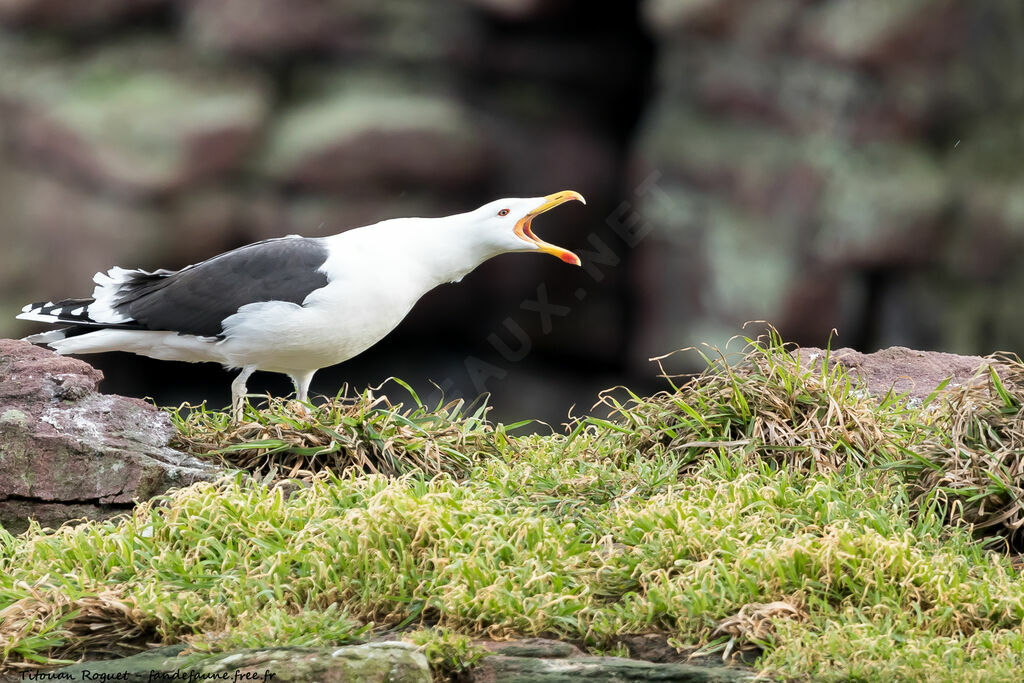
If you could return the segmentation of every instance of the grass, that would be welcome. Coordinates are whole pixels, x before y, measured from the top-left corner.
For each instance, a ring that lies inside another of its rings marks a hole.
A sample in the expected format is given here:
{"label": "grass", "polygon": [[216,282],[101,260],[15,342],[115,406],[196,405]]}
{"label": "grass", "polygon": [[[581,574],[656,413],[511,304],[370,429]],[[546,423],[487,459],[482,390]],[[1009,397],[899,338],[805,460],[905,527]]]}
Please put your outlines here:
{"label": "grass", "polygon": [[[222,414],[201,409],[177,415],[183,445],[248,465],[262,474],[185,488],[141,505],[127,518],[0,536],[0,648],[7,668],[31,668],[136,644],[184,641],[197,651],[275,644],[308,645],[349,643],[388,632],[422,646],[438,677],[456,677],[483,655],[473,638],[559,637],[601,652],[622,652],[624,634],[661,633],[684,653],[752,656],[765,676],[802,680],[1013,680],[1024,665],[1024,586],[1017,557],[1020,409],[1024,395],[1024,365],[1003,356],[985,380],[914,405],[894,395],[875,402],[828,362],[803,366],[773,332],[732,355],[707,355],[708,370],[647,398],[621,390],[600,397],[611,418],[581,418],[564,434],[517,436],[460,405],[402,408],[366,393],[304,408],[282,402],[248,414],[250,424],[233,428]],[[285,476],[299,476],[298,486],[280,486]]]}
{"label": "grass", "polygon": [[943,409],[929,416],[931,429],[903,467],[914,476],[914,486],[922,497],[933,496],[943,501],[948,509],[950,522],[971,524],[980,530],[994,530],[997,539],[1020,548],[1024,523],[1024,381],[1024,365],[1015,355],[993,357],[994,365],[987,370],[987,384],[967,385],[951,389],[944,398]]}
{"label": "grass", "polygon": [[404,411],[402,405],[393,406],[385,395],[376,396],[373,389],[351,396],[344,387],[334,399],[318,405],[268,397],[265,410],[246,403],[242,420],[236,423],[228,413],[185,404],[170,413],[179,433],[174,445],[193,453],[217,455],[224,464],[274,479],[308,479],[316,472],[326,470],[338,472],[352,466],[364,472],[397,475],[416,470],[425,475],[442,474],[465,475],[479,457],[492,452],[514,426],[490,425],[484,418],[488,407],[483,402],[470,412],[461,400],[430,408],[423,406],[410,386],[396,379],[390,380],[410,394],[417,405]]}

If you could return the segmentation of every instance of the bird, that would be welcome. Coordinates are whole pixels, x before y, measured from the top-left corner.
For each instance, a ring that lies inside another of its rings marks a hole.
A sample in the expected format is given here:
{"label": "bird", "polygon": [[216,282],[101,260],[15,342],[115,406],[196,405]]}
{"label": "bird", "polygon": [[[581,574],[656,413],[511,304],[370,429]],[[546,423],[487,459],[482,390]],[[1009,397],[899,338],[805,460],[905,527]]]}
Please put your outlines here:
{"label": "bird", "polygon": [[541,197],[497,199],[469,212],[444,217],[391,219],[324,237],[283,236],[252,243],[178,270],[146,270],[115,267],[95,275],[92,297],[27,304],[16,318],[66,326],[26,337],[25,341],[46,346],[63,355],[124,351],[167,361],[214,362],[240,371],[231,383],[232,415],[241,421],[249,377],[256,371],[283,373],[291,378],[297,400],[307,402],[309,387],[316,370],[346,361],[371,347],[393,330],[423,295],[441,284],[458,281],[488,259],[509,252],[536,252],[552,255],[571,265],[582,265],[577,254],[538,238],[530,224],[539,215],[569,201],[587,202],[579,192],[567,190]]}

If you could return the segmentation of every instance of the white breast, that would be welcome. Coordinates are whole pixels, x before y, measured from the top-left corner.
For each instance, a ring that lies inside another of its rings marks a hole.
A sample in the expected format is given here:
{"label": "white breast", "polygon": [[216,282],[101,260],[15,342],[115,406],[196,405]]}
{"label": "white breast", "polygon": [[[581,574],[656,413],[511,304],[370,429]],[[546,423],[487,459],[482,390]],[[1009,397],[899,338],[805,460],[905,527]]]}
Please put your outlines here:
{"label": "white breast", "polygon": [[369,241],[358,230],[332,237],[331,255],[321,269],[328,274],[328,285],[311,293],[301,306],[284,302],[263,302],[246,305],[224,321],[225,339],[219,346],[228,363],[237,366],[254,365],[264,370],[284,372],[311,370],[336,364],[352,358],[380,340],[398,325],[421,296],[436,284],[428,279],[404,257],[404,250],[385,248],[391,244],[378,238]]}

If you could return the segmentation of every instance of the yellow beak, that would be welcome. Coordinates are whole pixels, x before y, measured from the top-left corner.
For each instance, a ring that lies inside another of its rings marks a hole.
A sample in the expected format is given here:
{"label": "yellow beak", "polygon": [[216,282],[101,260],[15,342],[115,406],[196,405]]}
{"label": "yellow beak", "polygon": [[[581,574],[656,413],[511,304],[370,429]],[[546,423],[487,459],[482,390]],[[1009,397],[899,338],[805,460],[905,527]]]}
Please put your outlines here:
{"label": "yellow beak", "polygon": [[537,237],[531,230],[531,222],[534,217],[568,201],[575,200],[585,204],[585,200],[580,193],[570,190],[566,190],[549,195],[544,198],[544,203],[529,213],[517,222],[514,229],[516,235],[525,241],[536,246],[539,251],[553,255],[570,264],[580,266],[581,262],[578,256],[572,252],[544,241]]}

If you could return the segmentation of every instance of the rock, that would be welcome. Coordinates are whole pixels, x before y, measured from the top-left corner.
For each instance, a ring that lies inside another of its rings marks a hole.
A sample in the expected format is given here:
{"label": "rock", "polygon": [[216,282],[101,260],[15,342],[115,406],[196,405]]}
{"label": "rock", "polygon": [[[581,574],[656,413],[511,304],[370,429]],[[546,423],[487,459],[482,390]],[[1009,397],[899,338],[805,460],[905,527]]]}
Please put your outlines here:
{"label": "rock", "polygon": [[483,137],[468,111],[455,101],[439,96],[344,90],[334,94],[329,94],[286,110],[272,130],[260,166],[266,175],[287,186],[330,191],[415,187],[446,188],[473,186],[483,174],[486,160]]}
{"label": "rock", "polygon": [[[181,667],[183,658],[178,658],[179,653],[186,649],[186,645],[173,645],[165,647],[157,648],[128,657],[98,661],[87,661],[52,671],[50,680],[61,680],[56,678],[59,674],[66,680],[76,681],[87,680],[86,673],[95,676],[94,680],[119,680],[131,683],[148,683],[157,677],[151,678],[150,672],[168,671],[168,667],[175,666]],[[120,675],[119,679],[104,677]]]}
{"label": "rock", "polygon": [[665,38],[684,35],[688,32],[721,35],[731,29],[739,14],[749,10],[748,5],[740,0],[645,0],[641,6],[645,22],[651,30]]}
{"label": "rock", "polygon": [[863,284],[848,271],[821,264],[801,265],[798,275],[787,292],[777,327],[788,340],[813,340],[812,343],[829,338],[833,331],[856,331],[862,323],[867,296]]}
{"label": "rock", "polygon": [[942,106],[943,91],[929,85],[940,77],[937,73],[916,71],[892,73],[884,80],[877,79],[852,66],[816,62],[787,55],[767,55],[717,47],[700,50],[688,50],[667,59],[671,73],[687,72],[693,74],[691,83],[673,85],[674,90],[682,90],[702,110],[744,120],[773,123],[789,133],[839,135],[858,141],[900,139],[911,139],[924,135],[937,109]]}
{"label": "rock", "polygon": [[703,664],[684,663],[676,660],[685,658],[665,643],[664,636],[650,635],[624,636],[622,642],[628,641],[631,653],[636,649],[641,657],[645,654],[650,661],[586,655],[573,644],[544,638],[532,638],[508,641],[480,640],[475,643],[492,653],[479,661],[468,675],[468,680],[474,683],[573,683],[581,679],[598,682],[617,683],[632,681],[672,681],[705,683],[748,680],[754,678],[751,670],[728,668],[719,659],[715,663]]}
{"label": "rock", "polygon": [[788,339],[821,345],[831,329],[874,349],[893,344],[962,350],[1018,347],[1024,337],[1011,303],[1023,282],[1012,265],[1024,249],[1024,206],[1019,197],[1022,136],[1019,88],[1009,82],[986,90],[985,84],[1020,71],[1020,53],[1012,48],[1023,24],[1018,2],[972,3],[961,0],[781,0],[769,3],[745,3],[732,0],[645,0],[640,9],[658,47],[656,86],[632,153],[636,179],[655,169],[677,204],[667,212],[655,196],[638,202],[637,212],[652,226],[650,245],[641,246],[630,261],[646,311],[637,316],[633,349],[675,348],[705,341],[719,345],[747,320],[770,319]]}
{"label": "rock", "polygon": [[697,113],[690,107],[665,99],[659,102],[648,121],[638,144],[635,163],[657,170],[668,180],[678,181],[707,193],[721,195],[742,208],[762,216],[766,214],[781,215],[788,219],[804,217],[816,209],[822,191],[823,179],[820,171],[806,155],[799,140],[771,126],[743,124]]}
{"label": "rock", "polygon": [[[653,228],[631,256],[643,278],[646,295],[642,297],[647,314],[635,333],[640,348],[679,348],[705,343],[722,348],[746,320],[779,320],[787,309],[791,291],[798,285],[802,277],[801,236],[794,229],[795,222],[742,210],[726,201],[693,190],[677,182],[667,180],[658,184],[658,190],[636,198],[636,213]],[[650,365],[645,362],[635,369],[639,373]]]}
{"label": "rock", "polygon": [[554,659],[501,655],[485,657],[470,671],[469,678],[473,683],[576,683],[581,680],[603,683],[616,683],[654,681],[673,681],[681,683],[721,683],[754,680],[753,672],[722,667],[705,667],[682,663],[661,664],[615,657],[581,656]]}
{"label": "rock", "polygon": [[765,3],[752,3],[741,0],[646,0],[641,6],[644,22],[658,38],[662,47],[687,47],[704,42],[707,37],[713,42],[728,43],[726,53],[744,54],[754,59],[767,53],[788,51],[792,38],[807,5],[808,0],[777,0]]}
{"label": "rock", "polygon": [[884,66],[912,60],[938,60],[953,55],[968,35],[965,29],[967,3],[950,0],[836,0],[820,4],[803,19],[798,42],[811,51],[841,60],[876,66]]}
{"label": "rock", "polygon": [[[862,388],[875,398],[882,398],[891,391],[895,394],[906,394],[910,399],[922,400],[927,397],[946,379],[950,379],[949,387],[968,383],[988,361],[981,356],[965,356],[941,352],[915,350],[903,347],[892,347],[868,354],[847,348],[834,349],[828,355],[830,366],[841,365],[849,374],[852,379],[859,379]],[[819,348],[802,348],[797,351],[802,363],[821,363],[826,356],[826,351]]]}
{"label": "rock", "polygon": [[821,262],[863,267],[900,266],[926,263],[940,255],[936,252],[922,247],[937,240],[951,205],[947,182],[937,161],[920,146],[902,145],[871,146],[854,149],[846,145],[817,147],[812,153],[827,179],[822,201],[821,226],[814,249]]}
{"label": "rock", "polygon": [[[657,663],[687,661],[689,654],[685,652],[681,653],[677,648],[670,644],[670,638],[664,634],[648,633],[646,634],[625,634],[618,637],[618,643],[625,645],[628,649],[631,658],[644,660]],[[721,656],[711,655],[705,658],[709,663],[713,661],[721,666]]]}
{"label": "rock", "polygon": [[1014,272],[1024,246],[1024,196],[1019,189],[1024,186],[1024,173],[1019,162],[1024,155],[1024,128],[1020,124],[1020,115],[987,116],[982,124],[965,131],[962,141],[957,141],[949,158],[949,170],[953,179],[952,188],[956,193],[964,225],[971,227],[951,234],[945,257],[945,266],[968,282],[994,283],[1005,279],[1005,273]]}
{"label": "rock", "polygon": [[966,224],[973,226],[971,231],[959,231],[952,236],[944,255],[945,266],[952,272],[974,282],[989,283],[1002,279],[1002,275],[1015,269],[1024,248],[1024,196],[1019,189],[1024,186],[1024,176],[1005,178],[980,176],[965,184],[959,193]]}
{"label": "rock", "polygon": [[[820,340],[835,326],[845,333],[863,322],[857,306],[864,296],[852,274],[861,269],[926,265],[941,258],[939,251],[921,247],[939,240],[954,202],[940,164],[923,146],[907,144],[854,145],[835,139],[804,138],[764,124],[744,124],[701,112],[707,109],[680,103],[677,95],[660,100],[643,133],[634,162],[638,169],[657,169],[659,190],[637,198],[635,211],[651,226],[649,242],[636,251],[634,263],[639,263],[651,322],[638,324],[640,348],[675,348],[706,342],[720,347],[747,320],[773,320],[787,334],[796,329],[798,340]],[[676,296],[658,295],[667,291],[679,292]],[[637,172],[637,185],[646,174]]]}
{"label": "rock", "polygon": [[53,524],[84,515],[91,518],[105,518],[130,508],[135,500],[145,500],[170,489],[217,478],[221,469],[167,447],[175,431],[167,415],[141,400],[97,393],[102,374],[83,361],[62,356],[20,340],[0,340],[0,523],[10,531],[21,531],[30,517]]}
{"label": "rock", "polygon": [[91,0],[87,3],[76,0],[0,0],[0,23],[15,25],[26,25],[75,30],[91,29],[125,19],[136,17],[168,4],[168,0]]}
{"label": "rock", "polygon": [[290,53],[321,52],[370,55],[376,60],[392,58],[421,63],[436,60],[469,61],[476,50],[477,33],[472,16],[462,3],[449,0],[426,4],[413,0],[393,0],[384,4],[373,0],[187,0],[187,31],[194,41],[205,48],[256,56],[280,57]]}
{"label": "rock", "polygon": [[52,672],[54,676],[66,676],[65,680],[85,680],[86,671],[99,681],[103,675],[121,677],[104,679],[143,683],[155,680],[225,680],[243,681],[248,680],[306,683],[318,682],[333,683],[432,683],[427,658],[414,646],[403,642],[385,641],[359,645],[329,648],[276,648],[254,649],[208,655],[177,656],[182,647],[163,648],[123,659],[81,663]]}
{"label": "rock", "polygon": [[134,198],[161,196],[211,180],[237,168],[248,152],[267,110],[267,95],[260,80],[221,68],[205,68],[189,61],[186,54],[167,44],[128,45],[105,48],[73,60],[62,54],[44,55],[9,49],[2,57],[12,60],[0,72],[0,116],[8,145],[25,163],[46,168],[89,187]]}
{"label": "rock", "polygon": [[581,656],[585,655],[579,648],[570,643],[544,638],[527,638],[518,640],[504,641],[480,640],[475,643],[490,652],[498,655],[514,657],[549,658],[563,658]]}

